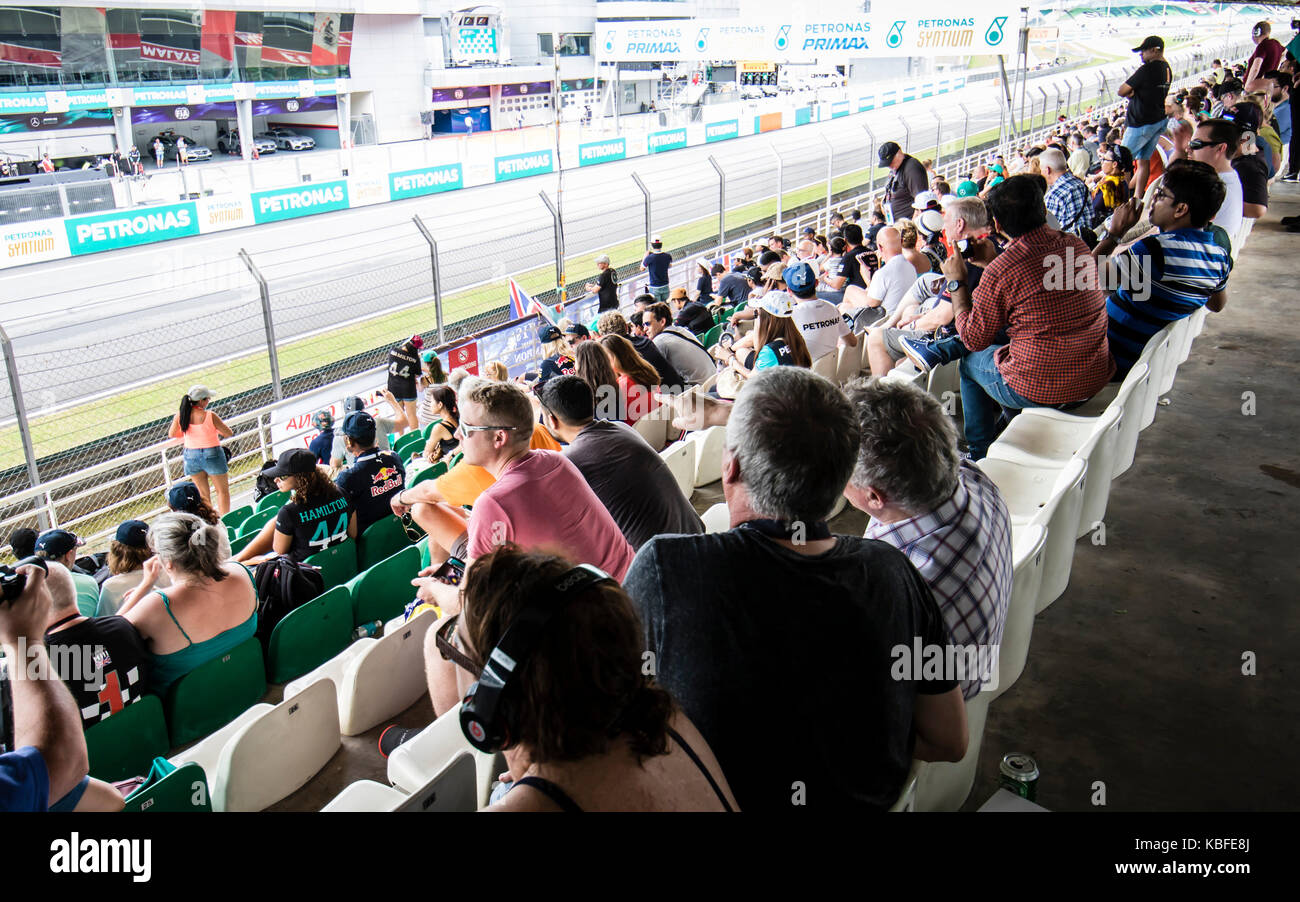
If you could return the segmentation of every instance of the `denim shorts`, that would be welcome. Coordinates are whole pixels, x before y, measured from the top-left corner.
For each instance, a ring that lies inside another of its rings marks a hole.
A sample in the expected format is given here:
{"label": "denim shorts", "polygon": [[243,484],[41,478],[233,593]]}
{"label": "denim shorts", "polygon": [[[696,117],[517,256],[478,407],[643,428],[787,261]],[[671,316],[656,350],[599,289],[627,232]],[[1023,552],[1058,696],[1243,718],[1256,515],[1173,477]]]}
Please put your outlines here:
{"label": "denim shorts", "polygon": [[1121,143],[1132,152],[1135,163],[1148,160],[1152,157],[1156,150],[1159,137],[1164,134],[1168,123],[1168,119],[1162,119],[1158,122],[1138,127],[1129,126],[1125,131]]}
{"label": "denim shorts", "polygon": [[219,445],[211,448],[201,449],[184,449],[183,453],[184,475],[191,475],[202,472],[212,475],[225,475],[228,470],[228,462],[224,451]]}

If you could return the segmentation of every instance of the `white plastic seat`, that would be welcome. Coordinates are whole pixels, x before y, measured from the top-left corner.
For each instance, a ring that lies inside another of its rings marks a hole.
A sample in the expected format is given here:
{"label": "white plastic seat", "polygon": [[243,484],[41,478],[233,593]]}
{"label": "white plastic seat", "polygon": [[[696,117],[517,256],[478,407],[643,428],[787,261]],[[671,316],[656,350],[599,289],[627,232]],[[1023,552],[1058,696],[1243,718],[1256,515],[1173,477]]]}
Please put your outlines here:
{"label": "white plastic seat", "polygon": [[361,780],[350,784],[322,808],[321,812],[337,812],[364,813],[393,811],[408,798],[406,794],[392,787],[370,780]]}
{"label": "white plastic seat", "polygon": [[[353,644],[364,647],[343,665],[341,680],[337,683],[339,727],[343,735],[357,735],[402,712],[427,692],[423,656],[423,643],[428,629],[437,619],[433,611],[429,610],[415,616],[400,628],[377,639],[363,639]],[[335,664],[331,661],[285,686],[285,698],[289,699],[325,675],[325,670]]]}
{"label": "white plastic seat", "polygon": [[721,463],[726,433],[726,426],[714,426],[707,429],[689,433],[685,440],[695,445],[695,469],[692,489],[721,480]]}
{"label": "white plastic seat", "polygon": [[813,362],[811,368],[813,372],[833,382],[836,380],[837,360],[837,356],[835,352],[831,352],[824,355]]}
{"label": "white plastic seat", "polygon": [[991,694],[991,699],[996,699],[1014,684],[1023,671],[1027,659],[1038,598],[1040,594],[1048,531],[1040,523],[1020,530],[1013,541],[1013,583],[998,655],[998,674],[996,686],[981,694]]}
{"label": "white plastic seat", "polygon": [[1017,531],[1028,525],[1045,525],[1048,533],[1042,582],[1035,612],[1040,612],[1057,599],[1067,586],[1072,565],[1076,537],[1075,533],[1081,509],[1086,479],[1087,462],[1076,456],[1063,468],[1030,466],[992,458],[984,458],[978,464],[994,481],[1007,504],[1013,527],[1013,542],[1018,538]]}
{"label": "white plastic seat", "polygon": [[720,502],[710,507],[701,517],[704,524],[706,533],[715,533],[727,531],[731,528],[729,510],[725,502]]}
{"label": "white plastic seat", "polygon": [[435,776],[452,758],[461,753],[469,753],[473,758],[475,769],[477,807],[486,807],[493,782],[505,767],[499,756],[480,752],[473,748],[463,734],[460,724],[460,704],[457,704],[420,732],[393,750],[388,759],[386,774],[391,784],[404,792],[413,793]]}
{"label": "white plastic seat", "polygon": [[837,347],[837,362],[835,380],[838,384],[843,385],[856,378],[861,368],[862,348],[858,346],[851,347],[846,344],[842,344]]}
{"label": "white plastic seat", "polygon": [[1100,475],[1112,473],[1114,452],[1118,439],[1121,422],[1121,408],[1113,404],[1098,418],[1073,418],[1031,415],[1031,411],[1022,411],[989,448],[988,457],[1035,466],[1063,468],[1072,457],[1079,457],[1087,462],[1088,471],[1099,476],[1089,482],[1076,531],[1076,538],[1087,534],[1094,524],[1104,517],[1111,480]]}
{"label": "white plastic seat", "polygon": [[1193,338],[1197,337],[1203,332],[1207,318],[1210,312],[1208,308],[1203,307],[1192,315],[1193,325]]}
{"label": "white plastic seat", "polygon": [[328,680],[321,680],[277,705],[258,705],[236,721],[234,732],[226,728],[172,761],[178,764],[194,761],[203,765],[209,779],[213,811],[261,811],[300,789],[322,769],[339,749],[338,711],[334,684]]}
{"label": "white plastic seat", "polygon": [[659,453],[668,467],[684,496],[689,500],[693,492],[696,468],[695,464],[696,444],[685,441],[679,441],[673,443]]}
{"label": "white plastic seat", "polygon": [[903,786],[895,803],[889,808],[889,812],[912,812],[916,810],[915,806],[917,785],[920,774],[925,763],[914,759]]}
{"label": "white plastic seat", "polygon": [[860,332],[855,332],[858,341],[857,348],[859,352],[859,364],[858,368],[859,372],[869,372],[869,361],[867,353],[867,332],[865,329]]}
{"label": "white plastic seat", "polygon": [[935,811],[953,812],[960,809],[973,785],[976,773],[989,704],[992,696],[992,692],[982,692],[966,702],[968,729],[967,751],[959,762],[926,762],[920,772],[916,789],[915,810],[920,812]]}
{"label": "white plastic seat", "polygon": [[656,451],[663,449],[666,443],[669,420],[659,418],[652,413],[638,419],[633,427],[647,442]]}
{"label": "white plastic seat", "polygon": [[470,754],[462,752],[447,761],[425,783],[409,794],[398,789],[372,781],[359,781],[351,784],[323,808],[322,812],[472,812],[476,810],[475,791],[475,766]]}
{"label": "white plastic seat", "polygon": [[1169,331],[1170,345],[1163,372],[1159,393],[1163,395],[1171,391],[1176,375],[1177,369],[1185,358],[1184,351],[1189,340],[1191,325],[1189,317],[1184,317],[1168,325],[1164,328]]}
{"label": "white plastic seat", "polygon": [[1161,387],[1164,382],[1172,350],[1172,323],[1150,339],[1149,344],[1154,343],[1153,352],[1148,362],[1151,378],[1148,384],[1148,390],[1142,404],[1141,415],[1138,426],[1139,430],[1145,430],[1154,420],[1160,397],[1163,393]]}
{"label": "white plastic seat", "polygon": [[960,361],[952,361],[932,369],[927,373],[927,391],[937,400],[943,403],[945,393],[951,393],[955,406],[952,412],[956,413],[960,408],[960,380],[959,369]]}
{"label": "white plastic seat", "polygon": [[882,379],[890,381],[907,382],[921,387],[927,378],[926,374],[921,372],[909,361],[904,360],[890,370]]}
{"label": "white plastic seat", "polygon": [[170,762],[178,767],[187,763],[195,763],[201,766],[210,781],[214,778],[223,748],[230,739],[246,726],[268,711],[272,710],[275,706],[268,703],[260,703],[252,706],[233,721],[210,734],[189,748],[169,758]]}

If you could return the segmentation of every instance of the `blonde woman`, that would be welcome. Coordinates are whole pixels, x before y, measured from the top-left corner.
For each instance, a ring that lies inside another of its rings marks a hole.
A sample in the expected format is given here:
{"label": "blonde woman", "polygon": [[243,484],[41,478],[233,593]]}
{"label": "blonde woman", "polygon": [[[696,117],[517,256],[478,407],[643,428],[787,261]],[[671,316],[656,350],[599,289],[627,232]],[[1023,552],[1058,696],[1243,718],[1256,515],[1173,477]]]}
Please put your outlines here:
{"label": "blonde woman", "polygon": [[500,361],[493,361],[488,363],[484,369],[484,375],[487,379],[504,382],[509,380],[509,376],[508,371],[504,363]]}
{"label": "blonde woman", "polygon": [[535,387],[538,391],[550,377],[563,374],[572,376],[575,372],[575,363],[574,352],[558,327],[547,323],[539,329],[538,340],[542,348],[543,360],[540,366],[540,375]]}

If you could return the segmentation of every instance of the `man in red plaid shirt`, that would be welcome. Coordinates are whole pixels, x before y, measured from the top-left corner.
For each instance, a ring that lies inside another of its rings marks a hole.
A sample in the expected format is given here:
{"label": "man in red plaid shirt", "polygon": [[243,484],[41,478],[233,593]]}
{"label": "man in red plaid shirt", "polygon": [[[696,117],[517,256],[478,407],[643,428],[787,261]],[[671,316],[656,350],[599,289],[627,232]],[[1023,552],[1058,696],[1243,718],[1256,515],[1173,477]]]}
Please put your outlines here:
{"label": "man in red plaid shirt", "polygon": [[1017,410],[1041,405],[1065,409],[1092,398],[1109,381],[1115,366],[1108,349],[1106,304],[1086,245],[1078,238],[1047,227],[1043,190],[1030,175],[1012,177],[994,188],[986,199],[995,226],[1012,241],[988,266],[972,298],[966,283],[966,264],[961,254],[949,255],[942,268],[950,283],[957,331],[971,353],[961,361],[960,371],[965,435],[971,459],[982,459],[995,437],[1002,408]]}

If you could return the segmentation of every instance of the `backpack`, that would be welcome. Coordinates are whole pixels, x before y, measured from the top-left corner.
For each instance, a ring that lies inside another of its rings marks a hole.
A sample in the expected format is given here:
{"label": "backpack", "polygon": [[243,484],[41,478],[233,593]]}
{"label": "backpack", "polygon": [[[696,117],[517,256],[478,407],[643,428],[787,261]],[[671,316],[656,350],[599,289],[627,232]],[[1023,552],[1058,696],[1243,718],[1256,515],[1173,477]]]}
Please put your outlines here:
{"label": "backpack", "polygon": [[276,492],[277,488],[273,479],[265,474],[265,471],[276,464],[276,461],[264,461],[261,468],[262,472],[258,474],[255,484],[253,501],[256,502],[267,496]]}
{"label": "backpack", "polygon": [[276,625],[289,613],[301,605],[318,597],[324,590],[324,582],[320,569],[315,566],[295,561],[286,556],[277,556],[264,561],[257,567],[254,578],[258,600],[258,617],[256,634],[263,648],[264,653],[268,653],[270,637]]}

